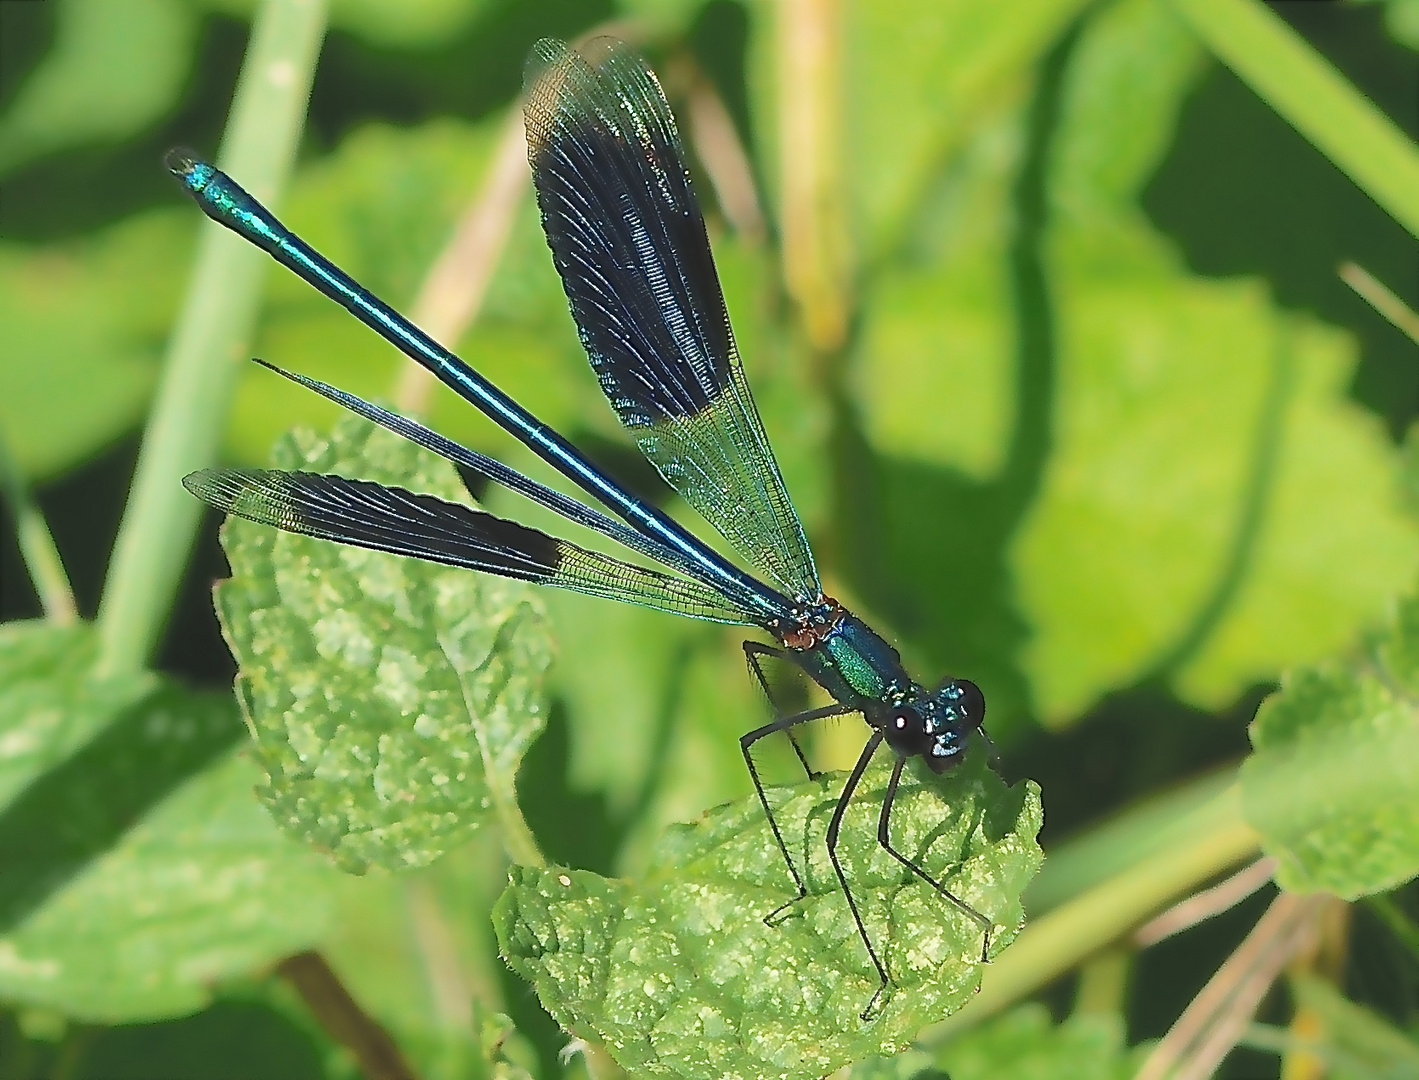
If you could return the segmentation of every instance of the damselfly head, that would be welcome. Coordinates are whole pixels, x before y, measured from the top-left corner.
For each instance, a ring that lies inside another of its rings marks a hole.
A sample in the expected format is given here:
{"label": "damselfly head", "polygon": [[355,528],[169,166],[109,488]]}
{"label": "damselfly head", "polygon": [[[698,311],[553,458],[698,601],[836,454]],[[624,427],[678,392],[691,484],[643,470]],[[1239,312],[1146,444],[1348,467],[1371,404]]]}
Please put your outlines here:
{"label": "damselfly head", "polygon": [[978,686],[969,680],[954,679],[947,681],[916,704],[912,711],[919,717],[919,729],[912,741],[911,752],[920,755],[935,772],[942,773],[959,762],[974,732],[981,727],[985,713],[985,699]]}

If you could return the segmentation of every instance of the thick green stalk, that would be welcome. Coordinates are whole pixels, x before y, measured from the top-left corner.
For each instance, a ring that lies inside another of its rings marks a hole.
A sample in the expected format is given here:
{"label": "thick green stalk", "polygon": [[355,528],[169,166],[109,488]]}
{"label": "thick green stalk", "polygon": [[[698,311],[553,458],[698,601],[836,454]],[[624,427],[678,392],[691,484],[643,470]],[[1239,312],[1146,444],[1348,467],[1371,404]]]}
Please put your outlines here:
{"label": "thick green stalk", "polygon": [[1026,911],[1031,918],[1039,917],[1148,859],[1224,826],[1231,818],[1234,807],[1221,796],[1236,784],[1237,772],[1234,766],[1205,775],[1173,790],[1157,794],[1050,851],[1042,869],[1025,894]]}
{"label": "thick green stalk", "polygon": [[1397,126],[1284,21],[1258,0],[1172,0],[1173,4],[1211,51],[1280,115],[1412,234],[1419,237],[1419,149]]}
{"label": "thick green stalk", "polygon": [[[206,222],[189,288],[165,357],[164,368],[138,460],[133,485],[111,559],[98,616],[100,671],[111,672],[139,668],[149,660],[164,627],[203,508],[181,485],[181,476],[214,462],[240,360],[244,358],[256,316],[265,255],[216,224]],[[219,154],[219,164],[260,200],[270,203],[283,189],[292,167],[326,19],[326,0],[265,0],[257,14]]]}

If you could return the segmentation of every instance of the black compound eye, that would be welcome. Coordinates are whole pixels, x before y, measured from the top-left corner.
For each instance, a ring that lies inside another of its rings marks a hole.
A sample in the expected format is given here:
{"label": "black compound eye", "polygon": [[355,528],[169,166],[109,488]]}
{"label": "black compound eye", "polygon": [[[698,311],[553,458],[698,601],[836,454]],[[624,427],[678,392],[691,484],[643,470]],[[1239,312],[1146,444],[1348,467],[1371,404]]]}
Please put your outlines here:
{"label": "black compound eye", "polygon": [[983,693],[976,684],[968,680],[958,680],[957,685],[961,692],[961,698],[958,706],[963,712],[963,719],[971,726],[979,727],[983,722],[986,709],[986,705]]}
{"label": "black compound eye", "polygon": [[920,715],[913,707],[902,705],[893,709],[889,717],[890,730],[895,734],[904,735],[921,729],[922,723]]}
{"label": "black compound eye", "polygon": [[940,698],[959,725],[965,728],[977,728],[983,723],[986,707],[983,693],[975,683],[964,679],[954,680],[943,688]]}

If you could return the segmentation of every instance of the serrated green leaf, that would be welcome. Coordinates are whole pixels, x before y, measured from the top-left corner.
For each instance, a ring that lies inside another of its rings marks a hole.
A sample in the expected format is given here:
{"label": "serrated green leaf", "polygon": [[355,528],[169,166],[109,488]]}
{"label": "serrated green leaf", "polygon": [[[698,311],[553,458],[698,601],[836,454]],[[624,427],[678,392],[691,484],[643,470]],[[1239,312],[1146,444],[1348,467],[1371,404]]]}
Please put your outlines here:
{"label": "serrated green leaf", "polygon": [[1078,1014],[1059,1024],[1054,1024],[1046,1006],[1032,1003],[1018,1008],[950,1042],[937,1056],[937,1062],[953,1080],[994,1080],[1000,1076],[1018,1080],[1126,1080],[1135,1075],[1147,1050],[1129,1052],[1123,1017],[1098,1014]]}
{"label": "serrated green leaf", "polygon": [[233,756],[191,779],[0,938],[0,994],[7,999],[53,1007],[81,1020],[113,1023],[180,1015],[205,1005],[215,982],[247,973],[318,940],[329,918],[331,890],[339,878],[326,865],[279,835],[250,795],[259,773],[243,757]]}
{"label": "serrated green leaf", "polygon": [[[517,763],[544,723],[543,679],[552,655],[540,602],[523,584],[279,532],[233,519],[221,534],[234,575],[215,591],[223,628],[240,668],[236,689],[268,778],[259,793],[281,826],[326,850],[347,870],[424,866],[468,836],[500,800],[511,800]],[[360,476],[456,500],[464,496],[454,467],[370,423],[347,417],[328,438],[300,431],[279,444],[273,456],[277,466]]]}
{"label": "serrated green leaf", "polygon": [[[792,896],[789,879],[756,797],[719,807],[694,824],[672,827],[664,837],[652,869],[643,881],[611,880],[583,871],[518,867],[493,916],[501,949],[512,968],[533,982],[543,1003],[569,1032],[602,1042],[623,1067],[636,1074],[715,1078],[819,1077],[866,1055],[898,1052],[928,1022],[948,1015],[972,996],[980,975],[980,928],[898,865],[876,844],[877,818],[891,764],[884,760],[869,770],[844,822],[839,853],[866,922],[895,982],[878,1019],[866,1025],[859,1016],[878,984],[827,859],[823,839],[843,774],[769,792],[790,849],[806,862],[807,898],[773,928],[762,919]],[[924,780],[912,768],[904,781],[893,816],[893,842],[996,923],[992,954],[1012,940],[1023,918],[1019,894],[1041,861],[1034,838],[1041,821],[1037,788],[1027,783],[1007,789],[977,752],[952,775]]]}
{"label": "serrated green leaf", "polygon": [[26,79],[0,120],[0,175],[43,154],[95,141],[116,141],[136,134],[160,118],[177,101],[192,62],[198,21],[192,5],[181,0],[67,0],[57,4],[55,43],[44,60]]}
{"label": "serrated green leaf", "polygon": [[1391,888],[1419,873],[1419,805],[1412,796],[1419,787],[1419,598],[1401,602],[1389,626],[1370,643],[1364,663],[1332,662],[1288,674],[1279,693],[1264,701],[1250,729],[1254,752],[1241,769],[1244,813],[1262,835],[1264,849],[1279,860],[1277,879],[1285,888],[1299,892],[1326,891],[1350,899]]}

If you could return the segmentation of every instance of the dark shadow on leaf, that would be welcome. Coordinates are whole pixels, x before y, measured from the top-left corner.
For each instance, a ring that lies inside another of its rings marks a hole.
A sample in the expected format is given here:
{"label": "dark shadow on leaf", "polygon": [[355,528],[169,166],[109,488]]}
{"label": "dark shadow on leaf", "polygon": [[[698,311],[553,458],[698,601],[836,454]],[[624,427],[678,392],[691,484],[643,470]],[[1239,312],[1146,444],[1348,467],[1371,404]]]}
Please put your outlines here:
{"label": "dark shadow on leaf", "polygon": [[[927,833],[915,852],[909,855],[919,865],[941,839],[950,832],[960,828],[962,842],[950,854],[948,862],[952,867],[963,861],[969,853],[967,849],[970,840],[983,827],[986,808],[980,800],[972,798],[968,802],[963,798],[965,786],[958,783],[950,773],[940,777],[934,775],[918,758],[909,762],[908,770],[919,785],[957,812],[948,814]],[[972,817],[964,822],[958,814],[968,809]],[[958,768],[976,768],[974,762],[964,762]],[[969,753],[972,758],[983,751],[977,747]],[[899,833],[893,828],[894,843]],[[893,821],[899,820],[894,810]]]}
{"label": "dark shadow on leaf", "polygon": [[518,776],[519,805],[544,854],[551,862],[592,870],[605,876],[613,872],[615,855],[622,840],[623,827],[614,820],[604,793],[579,793],[568,787],[569,731],[566,708],[558,700],[552,704],[544,731],[526,752]]}
{"label": "dark shadow on leaf", "polygon": [[[914,852],[902,852],[917,865],[925,867],[928,856],[940,841],[952,830],[956,822],[948,818],[939,823],[924,836]],[[962,835],[962,842],[949,852],[945,861],[945,867],[940,876],[947,876],[963,862],[967,854],[966,844],[979,826],[979,817],[982,812],[978,808],[975,812],[977,820],[966,825]],[[914,879],[914,875],[907,868],[903,867],[907,883]]]}
{"label": "dark shadow on leaf", "polygon": [[623,813],[614,811],[604,793],[578,793],[569,786],[570,732],[564,704],[554,701],[544,733],[530,746],[519,771],[519,804],[544,853],[553,862],[609,875],[614,873],[617,857],[631,827],[643,817],[654,797],[674,741],[675,719],[681,708],[686,680],[696,645],[688,640],[670,657],[664,695],[655,712],[651,749],[641,784]]}
{"label": "dark shadow on leaf", "polygon": [[34,782],[0,814],[0,934],[13,928],[94,859],[110,849],[129,828],[174,789],[232,747],[245,733],[229,694],[195,694],[173,685],[161,688],[125,712],[78,753]]}
{"label": "dark shadow on leaf", "polygon": [[[837,890],[836,877],[831,875],[827,880],[819,881],[814,877],[811,856],[814,845],[823,845],[827,826],[841,794],[831,788],[822,801],[814,805],[804,817],[804,826],[801,836],[801,854],[798,866],[809,895],[818,895],[829,889]],[[829,783],[840,787],[843,779],[838,773],[829,778]],[[793,887],[790,880],[789,891]]]}
{"label": "dark shadow on leaf", "polygon": [[1249,571],[1274,484],[1284,433],[1285,415],[1296,386],[1296,366],[1289,333],[1283,327],[1274,350],[1269,383],[1256,426],[1251,463],[1238,511],[1237,521],[1211,592],[1203,596],[1196,612],[1181,634],[1151,666],[1138,685],[1167,681],[1205,645],[1229,609]]}
{"label": "dark shadow on leaf", "polygon": [[982,818],[980,826],[987,840],[993,843],[1000,841],[1010,832],[1020,817],[1026,796],[1026,786],[1020,782],[1002,791],[1000,798],[982,808]]}

